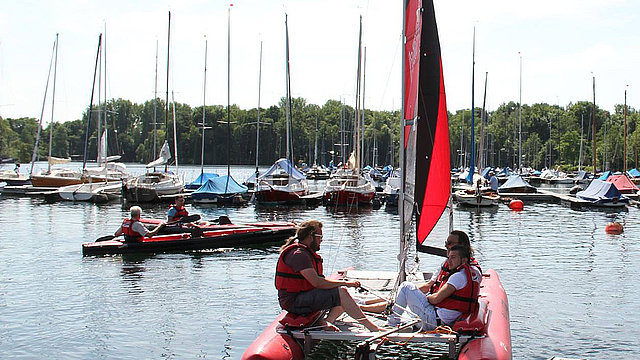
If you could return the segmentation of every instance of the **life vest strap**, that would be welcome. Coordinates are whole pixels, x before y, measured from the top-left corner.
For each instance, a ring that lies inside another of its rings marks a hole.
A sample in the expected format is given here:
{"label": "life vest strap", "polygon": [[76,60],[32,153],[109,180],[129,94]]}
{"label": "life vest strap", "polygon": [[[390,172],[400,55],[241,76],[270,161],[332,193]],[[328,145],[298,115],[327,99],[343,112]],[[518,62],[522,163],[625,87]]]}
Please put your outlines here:
{"label": "life vest strap", "polygon": [[299,274],[293,274],[282,272],[276,272],[276,276],[284,277],[289,278],[301,279],[305,279],[304,276],[303,276]]}

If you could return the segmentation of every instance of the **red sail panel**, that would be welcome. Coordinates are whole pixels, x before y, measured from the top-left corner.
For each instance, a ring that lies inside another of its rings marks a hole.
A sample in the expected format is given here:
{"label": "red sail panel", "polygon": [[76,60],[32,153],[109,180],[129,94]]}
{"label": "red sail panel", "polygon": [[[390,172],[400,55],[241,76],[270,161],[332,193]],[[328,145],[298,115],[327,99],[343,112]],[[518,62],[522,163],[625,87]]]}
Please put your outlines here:
{"label": "red sail panel", "polygon": [[424,242],[440,218],[447,206],[450,195],[450,149],[447,111],[439,40],[433,4],[433,0],[423,1],[421,54],[419,75],[418,114],[415,156],[415,201],[417,209],[417,250],[430,252],[431,247],[423,246]]}
{"label": "red sail panel", "polygon": [[[406,41],[404,47],[405,54],[404,59],[404,65],[405,69],[404,74],[404,120],[414,120],[417,115],[417,110],[419,71],[421,33],[422,29],[422,17],[421,9],[422,5],[420,0],[416,1],[405,1],[405,37]],[[404,146],[407,147],[409,130],[410,125],[406,125]]]}

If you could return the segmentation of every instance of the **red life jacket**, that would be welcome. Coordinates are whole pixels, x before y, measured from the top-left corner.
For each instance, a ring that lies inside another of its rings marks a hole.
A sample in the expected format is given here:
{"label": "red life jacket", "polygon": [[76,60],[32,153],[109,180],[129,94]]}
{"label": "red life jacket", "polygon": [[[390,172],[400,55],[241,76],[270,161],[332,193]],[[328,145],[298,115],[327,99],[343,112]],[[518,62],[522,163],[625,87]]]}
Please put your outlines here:
{"label": "red life jacket", "polygon": [[183,206],[179,208],[174,205],[170,205],[170,210],[171,208],[175,209],[175,213],[172,221],[176,221],[184,217],[188,216],[188,212]]}
{"label": "red life jacket", "polygon": [[275,279],[275,285],[276,289],[294,293],[312,290],[315,287],[305,279],[300,273],[295,271],[288,265],[284,262],[284,258],[287,253],[298,248],[305,250],[310,254],[313,261],[314,268],[319,276],[323,276],[322,258],[308,247],[306,245],[295,242],[284,249],[281,253],[278,260]]}
{"label": "red life jacket", "polygon": [[[458,271],[457,269],[451,270],[448,267],[448,263],[446,260],[442,265],[439,273],[434,283],[431,287],[429,291],[430,293],[434,293],[438,291],[447,281],[450,276],[454,273]],[[469,266],[473,266],[479,270],[480,274],[482,274],[482,270],[477,261],[473,256],[469,262]]]}
{"label": "red life jacket", "polygon": [[133,230],[132,227],[135,222],[138,220],[134,220],[127,218],[123,220],[122,227],[122,231],[126,241],[141,241],[143,237],[141,234],[136,231]]}
{"label": "red life jacket", "polygon": [[[451,295],[436,305],[436,307],[459,311],[463,313],[463,317],[474,312],[478,306],[479,282],[473,281],[471,266],[468,264],[462,264],[450,274],[455,273],[459,271],[463,271],[467,278],[467,282],[464,288],[457,290]],[[445,281],[439,286],[442,287],[447,282]]]}

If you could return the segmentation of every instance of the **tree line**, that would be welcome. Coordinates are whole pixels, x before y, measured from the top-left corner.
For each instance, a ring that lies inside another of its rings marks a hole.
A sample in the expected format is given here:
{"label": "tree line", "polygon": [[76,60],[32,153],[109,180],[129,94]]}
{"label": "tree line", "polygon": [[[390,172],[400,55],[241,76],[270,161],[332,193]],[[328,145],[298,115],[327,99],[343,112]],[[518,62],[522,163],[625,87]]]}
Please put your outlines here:
{"label": "tree line", "polygon": [[[121,155],[120,161],[146,163],[153,160],[155,146],[157,154],[166,138],[173,149],[173,114],[175,111],[179,164],[200,164],[201,155],[203,110],[206,127],[204,164],[255,165],[258,109],[241,109],[235,105],[230,106],[228,117],[226,107],[219,105],[193,108],[187,104],[173,103],[167,113],[163,99],[150,100],[140,105],[124,99],[112,99],[102,106],[92,108],[90,122],[88,108],[81,119],[53,124],[52,141],[52,156],[83,160],[88,122],[87,160],[97,157],[98,119],[108,135],[108,155]],[[570,169],[592,167],[592,123],[594,107],[590,102],[580,101],[564,107],[542,103],[522,106],[521,116],[516,102],[503,103],[495,110],[484,114],[484,136],[481,140],[482,108],[474,109],[475,126],[476,158],[482,141],[486,166],[517,167],[521,136],[522,165],[539,169],[544,167]],[[291,135],[294,161],[313,164],[317,142],[317,163],[327,165],[332,159],[337,166],[353,149],[354,107],[330,99],[323,105],[308,104],[304,98],[293,98]],[[365,110],[365,165],[398,165],[400,138],[400,111],[381,111]],[[617,105],[613,113],[595,107],[597,169],[623,170],[624,105]],[[285,102],[282,98],[280,103],[260,110],[260,139],[259,164],[269,165],[286,154],[286,131]],[[0,157],[13,158],[23,163],[30,161],[39,124],[35,118],[0,119]],[[471,113],[468,108],[449,114],[452,167],[469,166]],[[627,108],[627,168],[638,167],[639,123],[640,116],[634,108]],[[50,123],[42,131],[37,155],[43,161],[48,156]],[[154,145],[154,122],[157,131]]]}

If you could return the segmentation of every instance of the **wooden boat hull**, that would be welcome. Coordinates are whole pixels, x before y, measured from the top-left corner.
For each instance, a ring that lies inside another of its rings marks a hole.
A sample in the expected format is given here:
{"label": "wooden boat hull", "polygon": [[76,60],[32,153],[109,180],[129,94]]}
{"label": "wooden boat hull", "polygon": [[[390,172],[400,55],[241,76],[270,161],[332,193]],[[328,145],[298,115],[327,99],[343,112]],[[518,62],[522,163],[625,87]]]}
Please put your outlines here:
{"label": "wooden boat hull", "polygon": [[81,184],[83,180],[79,177],[77,178],[67,177],[63,177],[43,175],[31,175],[31,182],[32,186],[37,187],[61,187],[65,186]]}
{"label": "wooden boat hull", "polygon": [[255,223],[244,225],[219,225],[203,228],[203,236],[195,237],[188,233],[164,235],[146,238],[141,242],[128,243],[120,240],[82,243],[83,255],[99,255],[149,252],[162,252],[209,249],[253,245],[260,245],[284,241],[287,238],[295,234],[296,228],[293,223]]}

